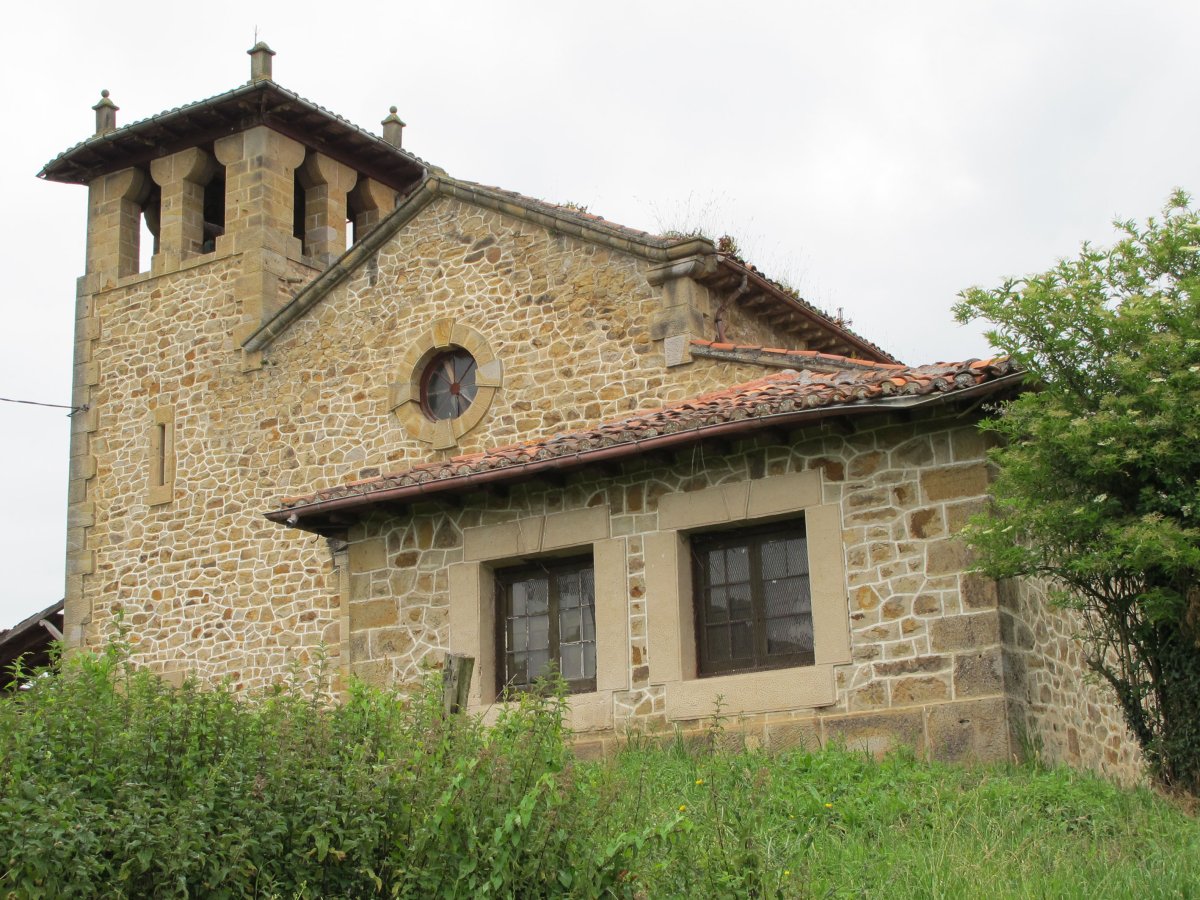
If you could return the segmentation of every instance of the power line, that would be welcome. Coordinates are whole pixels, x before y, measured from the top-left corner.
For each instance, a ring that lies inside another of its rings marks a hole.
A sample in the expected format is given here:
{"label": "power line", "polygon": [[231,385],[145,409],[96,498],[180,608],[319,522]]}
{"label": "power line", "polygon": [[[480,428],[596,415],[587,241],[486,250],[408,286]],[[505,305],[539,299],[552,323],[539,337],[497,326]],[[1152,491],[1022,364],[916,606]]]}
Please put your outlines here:
{"label": "power line", "polygon": [[89,408],[86,404],[78,407],[74,406],[8,398],[4,397],[0,397],[0,401],[20,404],[71,410],[69,416],[80,411],[85,411]]}

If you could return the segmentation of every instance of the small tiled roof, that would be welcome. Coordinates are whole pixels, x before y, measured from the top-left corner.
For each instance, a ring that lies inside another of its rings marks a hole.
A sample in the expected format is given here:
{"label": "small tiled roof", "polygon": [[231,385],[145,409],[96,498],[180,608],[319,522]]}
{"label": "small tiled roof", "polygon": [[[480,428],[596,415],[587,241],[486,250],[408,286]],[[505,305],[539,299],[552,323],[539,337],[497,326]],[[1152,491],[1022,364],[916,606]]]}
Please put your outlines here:
{"label": "small tiled roof", "polygon": [[[45,609],[31,615],[10,629],[0,631],[0,691],[4,690],[13,680],[11,667],[18,658],[23,658],[24,668],[29,669],[47,665],[50,660],[50,648],[54,639],[62,636],[64,601],[60,600]],[[57,633],[42,625],[46,621]]]}
{"label": "small tiled roof", "polygon": [[[846,367],[830,372],[783,370],[746,383],[651,410],[647,410],[585,430],[570,432],[416,466],[405,471],[332,487],[308,496],[285,498],[280,509],[267,514],[270,519],[304,527],[302,516],[327,512],[332,505],[341,510],[384,502],[400,502],[420,496],[468,488],[479,483],[518,479],[544,469],[568,469],[637,454],[652,448],[798,422],[802,420],[899,408],[996,389],[1022,375],[1009,358],[998,358],[912,367],[866,363],[841,357]],[[817,354],[827,361],[835,358],[828,354]]]}
{"label": "small tiled roof", "polygon": [[815,371],[825,371],[885,369],[906,370],[904,364],[880,362],[811,350],[797,350],[721,342],[693,338],[690,343],[693,355],[776,367],[797,369],[803,368]]}
{"label": "small tiled roof", "polygon": [[731,270],[747,274],[753,281],[766,286],[782,300],[804,312],[809,319],[815,321],[830,332],[841,337],[851,353],[874,355],[879,362],[897,363],[901,362],[878,345],[851,329],[848,322],[827,312],[804,298],[793,288],[768,276],[752,264],[733,254],[721,253],[722,264]]}
{"label": "small tiled roof", "polygon": [[[623,225],[592,213],[574,204],[557,204],[513,191],[460,179],[453,179],[454,183],[467,187],[479,194],[511,202],[559,218],[574,218],[587,226],[642,245],[663,249],[702,241],[713,251],[718,247],[708,238],[698,234],[655,234]],[[806,300],[792,289],[766,275],[752,264],[736,255],[717,250],[717,257],[723,266],[740,275],[747,275],[768,291],[777,294],[780,302],[805,314],[807,318],[833,335],[854,352],[874,353],[880,361],[895,362],[894,358],[879,346],[853,331],[846,322],[831,317],[828,313]]]}

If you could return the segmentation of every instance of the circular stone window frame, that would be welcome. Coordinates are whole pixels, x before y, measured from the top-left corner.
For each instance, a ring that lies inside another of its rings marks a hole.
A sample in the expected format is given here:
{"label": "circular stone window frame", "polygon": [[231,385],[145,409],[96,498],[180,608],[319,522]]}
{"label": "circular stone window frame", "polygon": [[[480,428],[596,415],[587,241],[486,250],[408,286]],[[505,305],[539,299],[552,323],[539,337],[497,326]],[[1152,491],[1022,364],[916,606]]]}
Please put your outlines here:
{"label": "circular stone window frame", "polygon": [[[391,386],[390,411],[394,413],[407,433],[416,439],[432,445],[433,450],[446,450],[458,446],[460,439],[480,423],[488,411],[497,391],[502,387],[503,367],[485,337],[475,329],[449,318],[436,320],[409,347],[398,365],[401,380]],[[457,418],[436,420],[429,417],[422,406],[422,381],[428,365],[439,355],[458,348],[468,352],[476,362],[476,396],[468,408]]]}

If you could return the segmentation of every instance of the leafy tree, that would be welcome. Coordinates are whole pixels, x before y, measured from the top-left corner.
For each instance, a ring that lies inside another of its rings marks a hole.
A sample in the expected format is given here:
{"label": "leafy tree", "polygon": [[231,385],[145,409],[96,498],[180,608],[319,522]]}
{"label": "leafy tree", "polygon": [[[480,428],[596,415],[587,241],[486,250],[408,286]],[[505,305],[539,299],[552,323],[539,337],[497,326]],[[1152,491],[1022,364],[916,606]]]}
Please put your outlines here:
{"label": "leafy tree", "polygon": [[1048,580],[1056,600],[1081,611],[1087,664],[1113,687],[1128,722],[1154,772],[1166,783],[1200,793],[1200,245],[1200,216],[1183,192],[1174,194],[1160,219],[1115,223],[1123,238],[1109,249],[1084,244],[1077,259],[1061,261],[1044,274],[1008,281],[994,290],[965,290],[954,312],[961,322],[981,318],[993,324],[988,339],[1029,371],[1035,388],[1004,404],[984,425],[1004,438],[991,457],[998,468],[991,511],[976,520],[966,535],[980,557],[980,568],[994,577],[1035,576]]}

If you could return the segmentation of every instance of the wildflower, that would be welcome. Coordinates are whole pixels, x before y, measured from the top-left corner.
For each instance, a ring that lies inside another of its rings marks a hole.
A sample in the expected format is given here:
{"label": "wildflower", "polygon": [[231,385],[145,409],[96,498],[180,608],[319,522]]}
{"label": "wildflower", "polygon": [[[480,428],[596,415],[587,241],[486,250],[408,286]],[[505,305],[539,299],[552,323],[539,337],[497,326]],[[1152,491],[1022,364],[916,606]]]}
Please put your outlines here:
{"label": "wildflower", "polygon": [[782,874],[784,878],[788,878],[791,876],[791,872],[789,869],[785,869]]}
{"label": "wildflower", "polygon": [[834,805],[830,802],[828,802],[824,804],[826,809],[832,809]]}
{"label": "wildflower", "polygon": [[705,782],[703,778],[698,778],[695,780],[695,784],[699,786],[699,785],[703,785]]}
{"label": "wildflower", "polygon": [[680,812],[685,812],[687,808],[686,805],[681,804],[678,808],[679,813]]}

